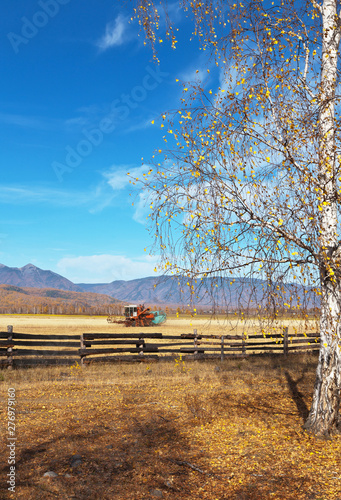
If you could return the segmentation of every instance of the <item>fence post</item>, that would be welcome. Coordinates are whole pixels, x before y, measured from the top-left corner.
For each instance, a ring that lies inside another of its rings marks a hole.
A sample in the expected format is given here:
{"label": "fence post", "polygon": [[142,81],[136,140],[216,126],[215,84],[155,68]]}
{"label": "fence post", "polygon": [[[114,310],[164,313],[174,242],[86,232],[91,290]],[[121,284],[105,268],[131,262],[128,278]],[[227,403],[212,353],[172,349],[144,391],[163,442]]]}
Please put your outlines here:
{"label": "fence post", "polygon": [[221,361],[225,360],[224,359],[224,337],[222,334],[221,341]]}
{"label": "fence post", "polygon": [[[83,334],[81,334],[80,339],[80,349],[85,349],[85,345],[84,338]],[[80,356],[80,360],[82,368],[83,367],[85,366],[84,361],[85,357],[81,352]]]}
{"label": "fence post", "polygon": [[197,329],[194,329],[194,356],[198,355],[198,340]]}
{"label": "fence post", "polygon": [[284,334],[283,343],[283,352],[284,356],[287,356],[288,352],[288,327],[284,327],[283,330],[283,336]]}
{"label": "fence post", "polygon": [[[7,368],[10,370],[12,370],[13,366],[13,348],[12,346],[8,346],[7,349],[7,360],[8,364]],[[13,341],[13,327],[14,326],[11,325],[7,326],[8,337],[8,341],[11,342]]]}
{"label": "fence post", "polygon": [[242,343],[242,355],[245,355],[246,353],[246,347],[245,336],[243,332]]}
{"label": "fence post", "polygon": [[145,342],[144,341],[143,334],[140,334],[143,336],[139,337],[139,353],[138,355],[142,357],[144,356],[144,346]]}

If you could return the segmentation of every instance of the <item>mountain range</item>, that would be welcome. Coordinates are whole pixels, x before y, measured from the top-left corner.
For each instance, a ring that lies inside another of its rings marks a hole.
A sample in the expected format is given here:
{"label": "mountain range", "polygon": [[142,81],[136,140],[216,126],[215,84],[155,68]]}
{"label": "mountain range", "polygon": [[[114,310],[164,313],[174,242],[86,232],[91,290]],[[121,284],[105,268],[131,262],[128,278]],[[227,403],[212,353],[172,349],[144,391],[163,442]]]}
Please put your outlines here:
{"label": "mountain range", "polygon": [[64,277],[56,273],[49,270],[43,270],[37,267],[32,264],[28,264],[20,268],[14,267],[10,267],[0,264],[0,284],[6,284],[20,287],[45,288],[71,291],[76,292],[88,292],[107,295],[121,301],[136,303],[157,304],[170,304],[175,305],[182,304],[190,300],[190,293],[182,294],[176,279],[169,277],[149,277],[126,281],[119,280],[108,283],[90,284],[84,283],[76,284]]}
{"label": "mountain range", "polygon": [[54,288],[62,290],[75,291],[84,291],[69,280],[54,272],[47,270],[43,270],[37,267],[32,264],[28,264],[21,268],[13,267],[8,267],[0,263],[0,284],[7,284],[21,287],[44,288]]}
{"label": "mountain range", "polygon": [[[265,281],[260,279],[240,278],[223,278],[217,283],[211,278],[206,278],[198,283],[192,283],[187,278],[174,276],[148,277],[128,281],[118,280],[108,283],[93,284],[81,283],[76,284],[62,276],[49,270],[43,270],[30,263],[20,268],[10,267],[0,264],[0,284],[6,284],[21,287],[45,288],[81,292],[88,292],[105,295],[127,303],[144,303],[149,306],[156,304],[173,306],[180,306],[192,304],[200,307],[211,308],[213,304],[221,306],[228,303],[231,308],[244,307],[256,308],[260,304],[264,304],[269,293],[269,284]],[[280,303],[290,302],[290,298],[299,296],[306,301],[308,307],[315,306],[315,295],[308,289],[304,289],[298,285],[288,284],[282,284],[279,288],[277,283],[274,288],[274,296],[279,293],[281,297]],[[296,306],[297,299],[291,300],[291,306]]]}

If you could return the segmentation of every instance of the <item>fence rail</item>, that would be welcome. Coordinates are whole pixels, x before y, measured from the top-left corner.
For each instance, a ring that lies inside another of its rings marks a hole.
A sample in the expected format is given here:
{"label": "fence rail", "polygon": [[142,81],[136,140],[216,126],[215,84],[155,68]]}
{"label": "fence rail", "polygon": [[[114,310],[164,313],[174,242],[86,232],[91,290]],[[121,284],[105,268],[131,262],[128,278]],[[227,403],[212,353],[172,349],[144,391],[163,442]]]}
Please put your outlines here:
{"label": "fence rail", "polygon": [[14,332],[12,326],[8,326],[7,332],[0,332],[0,365],[9,367],[42,364],[72,364],[78,360],[83,365],[93,362],[137,361],[165,359],[179,355],[194,359],[205,359],[216,358],[223,360],[230,357],[246,357],[253,354],[269,353],[286,355],[291,352],[319,350],[319,333],[313,333],[289,335],[288,328],[283,328],[282,332],[266,335],[253,335],[249,337],[245,335],[212,335],[198,334],[196,329],[193,333],[184,333],[177,335],[165,335],[161,333],[84,333],[80,335],[44,335]]}

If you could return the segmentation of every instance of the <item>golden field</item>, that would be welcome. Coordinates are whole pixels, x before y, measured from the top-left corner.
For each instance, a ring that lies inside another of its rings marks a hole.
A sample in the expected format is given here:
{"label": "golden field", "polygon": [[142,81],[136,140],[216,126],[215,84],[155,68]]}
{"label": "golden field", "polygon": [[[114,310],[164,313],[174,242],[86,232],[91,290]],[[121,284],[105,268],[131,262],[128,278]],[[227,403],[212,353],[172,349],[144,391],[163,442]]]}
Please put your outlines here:
{"label": "golden field", "polygon": [[[1,421],[1,435],[7,437],[8,429],[7,397],[9,387],[15,388],[16,460],[16,493],[7,491],[8,451],[3,445],[0,454],[1,498],[29,500],[52,499],[151,500],[155,498],[197,500],[262,500],[271,499],[292,500],[339,500],[341,496],[341,482],[340,467],[341,440],[338,435],[329,441],[317,440],[301,429],[310,405],[315,375],[316,355],[305,354],[273,357],[254,356],[244,360],[230,359],[223,362],[195,361],[185,362],[178,357],[173,361],[154,363],[95,365],[83,368],[76,364],[68,367],[41,367],[0,371]],[[15,331],[37,333],[75,333],[114,330],[103,317],[5,317],[1,318],[1,331],[12,323]],[[160,331],[180,329],[188,333],[194,328],[208,328],[207,319],[172,318]],[[219,331],[222,325],[211,321],[211,333]],[[43,475],[52,470],[57,476],[50,478]]]}
{"label": "golden field", "polygon": [[[195,328],[199,334],[230,335],[241,334],[246,331],[249,335],[261,333],[262,326],[267,334],[286,326],[289,326],[289,334],[306,331],[317,332],[317,324],[312,320],[308,321],[288,319],[288,318],[278,320],[273,326],[265,321],[261,327],[257,318],[242,320],[232,316],[228,318],[221,316],[212,319],[208,316],[184,316],[169,315],[164,325],[148,328],[143,328],[143,332],[154,332],[159,331],[167,335],[176,335],[180,333],[192,333]],[[97,332],[103,333],[134,332],[138,329],[129,329],[119,324],[109,324],[105,316],[74,316],[52,315],[26,315],[22,314],[12,315],[2,314],[0,318],[0,331],[6,331],[8,325],[13,325],[13,330],[22,333],[30,333],[74,335]]]}

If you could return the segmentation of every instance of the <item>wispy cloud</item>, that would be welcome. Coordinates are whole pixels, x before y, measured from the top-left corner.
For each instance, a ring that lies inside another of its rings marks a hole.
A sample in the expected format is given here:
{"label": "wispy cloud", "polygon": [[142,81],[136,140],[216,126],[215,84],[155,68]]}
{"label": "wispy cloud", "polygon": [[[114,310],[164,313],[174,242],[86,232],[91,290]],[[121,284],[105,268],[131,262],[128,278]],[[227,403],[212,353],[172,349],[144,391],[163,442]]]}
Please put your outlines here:
{"label": "wispy cloud", "polygon": [[146,224],[146,220],[149,213],[149,205],[150,207],[152,193],[148,190],[144,190],[142,185],[137,180],[143,180],[151,169],[150,165],[144,164],[139,167],[133,167],[130,165],[125,165],[115,166],[109,171],[102,173],[106,183],[113,191],[115,196],[119,192],[125,190],[136,196],[133,198],[134,206],[133,220],[141,224]]}
{"label": "wispy cloud", "polygon": [[74,282],[101,283],[107,283],[116,280],[129,280],[148,276],[155,275],[154,269],[159,261],[157,256],[144,255],[131,258],[123,255],[100,254],[100,255],[69,257],[62,258],[57,264],[58,272],[67,277]]}
{"label": "wispy cloud", "polygon": [[120,204],[127,204],[129,195],[135,191],[136,195],[141,187],[137,182],[137,179],[142,179],[150,169],[149,165],[144,164],[139,167],[120,164],[122,165],[113,165],[109,170],[102,172],[97,172],[101,177],[96,185],[88,189],[81,190],[69,189],[58,189],[44,185],[26,185],[22,184],[0,185],[0,203],[14,205],[44,205],[52,207],[77,207],[85,209],[90,213],[98,213],[108,207]]}
{"label": "wispy cloud", "polygon": [[96,188],[83,191],[54,189],[43,186],[35,186],[31,187],[23,186],[8,186],[0,185],[0,202],[3,204],[18,205],[44,205],[52,207],[76,207],[86,209],[91,213],[96,213],[111,205],[115,196],[109,188],[99,184]]}
{"label": "wispy cloud", "polygon": [[[81,190],[69,189],[58,189],[44,185],[26,185],[22,184],[0,185],[0,203],[11,205],[44,205],[52,207],[75,207],[82,208],[90,213],[98,213],[108,207],[123,203],[128,205],[128,195],[135,193],[138,199],[138,206],[141,210],[144,198],[138,198],[138,194],[142,187],[141,185],[137,183],[137,179],[143,179],[147,174],[150,169],[149,165],[144,164],[139,167],[135,167],[131,165],[113,165],[109,170],[97,173],[101,176],[97,184],[88,189]],[[142,223],[141,219],[134,215],[133,218],[138,222]]]}
{"label": "wispy cloud", "polygon": [[10,186],[0,185],[0,199],[2,203],[11,204],[27,204],[44,203],[61,206],[73,206],[88,203],[88,193],[65,191],[42,187]]}
{"label": "wispy cloud", "polygon": [[29,225],[33,225],[37,222],[36,221],[35,219],[9,219],[5,218],[7,219],[0,219],[0,225],[17,226],[17,225],[20,226],[25,225],[25,226]]}
{"label": "wispy cloud", "polygon": [[146,175],[150,168],[147,164],[144,164],[139,167],[135,167],[128,165],[113,166],[110,171],[102,173],[108,184],[114,191],[126,189],[129,185],[133,190],[134,182],[137,182],[137,179],[142,179]]}
{"label": "wispy cloud", "polygon": [[0,123],[3,123],[7,125],[15,126],[25,128],[41,129],[45,129],[51,130],[62,125],[62,121],[58,119],[53,119],[46,117],[32,116],[19,114],[9,113],[0,113]]}
{"label": "wispy cloud", "polygon": [[151,192],[146,190],[139,193],[134,202],[134,206],[135,210],[134,209],[133,219],[140,224],[146,225],[147,220],[149,215],[151,211],[150,206],[152,202],[155,195]]}
{"label": "wispy cloud", "polygon": [[193,83],[191,84],[199,83],[203,85],[207,83],[211,76],[211,72],[214,71],[215,67],[213,61],[207,58],[206,54],[199,54],[192,62],[192,63],[181,71],[178,77],[180,81],[186,82]]}
{"label": "wispy cloud", "polygon": [[82,116],[78,116],[73,118],[68,119],[65,121],[65,125],[68,131],[76,129],[76,130],[81,129],[88,125],[89,125],[89,121],[86,117]]}
{"label": "wispy cloud", "polygon": [[104,35],[97,41],[97,46],[103,51],[104,51],[110,48],[122,45],[130,39],[128,32],[128,18],[120,14],[114,21],[107,24]]}
{"label": "wispy cloud", "polygon": [[83,106],[75,110],[75,114],[64,122],[65,127],[68,132],[79,132],[86,127],[92,127],[97,126],[102,118],[110,113],[110,104],[100,106],[96,104],[91,104],[93,105]]}
{"label": "wispy cloud", "polygon": [[153,117],[134,124],[124,131],[125,133],[129,133],[142,130],[146,130],[148,128],[152,127],[152,123],[151,123],[154,118],[155,117]]}
{"label": "wispy cloud", "polygon": [[199,83],[203,84],[208,78],[208,76],[207,69],[203,68],[188,68],[179,74],[179,79],[185,82],[195,83]]}

